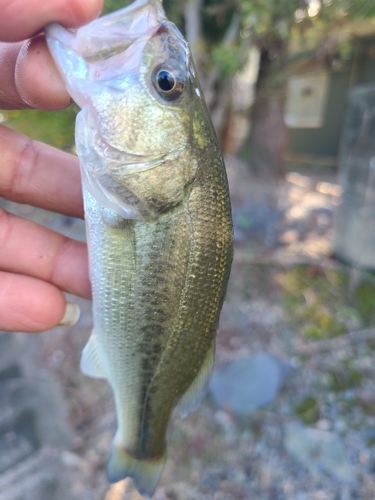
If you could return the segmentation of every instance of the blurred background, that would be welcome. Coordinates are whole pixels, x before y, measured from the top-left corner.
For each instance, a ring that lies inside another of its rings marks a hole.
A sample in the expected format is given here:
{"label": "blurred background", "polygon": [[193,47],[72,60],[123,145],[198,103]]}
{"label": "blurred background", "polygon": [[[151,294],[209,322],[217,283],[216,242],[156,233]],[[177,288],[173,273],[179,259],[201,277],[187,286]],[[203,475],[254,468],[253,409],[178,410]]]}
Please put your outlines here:
{"label": "blurred background", "polygon": [[[155,500],[212,500],[272,499],[318,500],[375,499],[375,139],[375,4],[373,0],[163,0],[168,15],[188,39],[216,131],[225,154],[231,194],[235,232],[235,258],[218,336],[215,368],[208,395],[201,407],[184,420],[173,416],[168,434],[169,456]],[[105,466],[116,425],[112,397],[105,382],[86,378],[79,371],[79,356],[92,328],[91,303],[79,299],[83,315],[75,328],[61,328],[36,336],[0,333],[0,500],[113,500],[141,498],[127,480],[109,488],[105,478]],[[0,122],[35,139],[74,153],[74,122],[78,107],[74,105],[55,113],[31,110],[0,111]],[[78,239],[85,240],[84,222],[0,199],[0,204],[8,210]],[[123,1],[105,0],[105,13],[125,6]]]}

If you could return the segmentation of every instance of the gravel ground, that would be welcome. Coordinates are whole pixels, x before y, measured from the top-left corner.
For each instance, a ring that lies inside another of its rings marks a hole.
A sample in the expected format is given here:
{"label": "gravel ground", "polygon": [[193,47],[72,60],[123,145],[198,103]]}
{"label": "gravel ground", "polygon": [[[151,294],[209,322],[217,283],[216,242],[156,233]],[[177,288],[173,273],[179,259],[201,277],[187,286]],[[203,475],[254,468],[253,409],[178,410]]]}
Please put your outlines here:
{"label": "gravel ground", "polygon": [[[238,413],[232,407],[218,407],[211,393],[199,409],[184,419],[173,416],[168,435],[168,461],[154,500],[195,500],[288,499],[292,500],[375,499],[375,417],[374,364],[375,335],[366,341],[337,344],[337,336],[315,353],[309,354],[302,350],[310,341],[303,338],[280,298],[280,277],[297,264],[330,268],[340,265],[331,259],[333,211],[339,202],[340,191],[333,178],[328,178],[289,174],[286,182],[279,185],[267,185],[251,178],[243,164],[234,158],[227,161],[233,203],[236,243],[235,258],[226,301],[223,309],[217,345],[216,370],[259,353],[266,353],[285,367],[277,395],[269,405],[248,412]],[[104,472],[111,441],[116,428],[113,403],[107,383],[82,376],[78,369],[80,353],[91,331],[91,304],[81,299],[82,318],[74,328],[59,328],[34,338],[40,344],[41,362],[62,384],[69,413],[69,421],[75,434],[72,448],[61,452],[61,461],[69,472],[66,497],[73,500],[100,500],[141,499],[128,480],[108,488]],[[41,223],[79,239],[85,238],[83,222],[3,201],[8,210]],[[339,387],[332,385],[333,375],[339,380],[350,380]],[[250,383],[239,375],[237,385]]]}

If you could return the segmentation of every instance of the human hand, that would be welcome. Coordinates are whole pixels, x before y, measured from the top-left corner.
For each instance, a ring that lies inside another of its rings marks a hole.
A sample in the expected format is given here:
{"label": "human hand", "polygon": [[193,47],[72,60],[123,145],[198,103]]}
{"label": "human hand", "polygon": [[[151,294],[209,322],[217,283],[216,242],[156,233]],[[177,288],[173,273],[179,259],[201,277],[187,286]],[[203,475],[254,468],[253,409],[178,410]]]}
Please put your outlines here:
{"label": "human hand", "polygon": [[[71,306],[67,307],[64,291],[89,299],[91,292],[88,274],[88,262],[86,245],[66,237],[47,228],[10,214],[0,208],[0,330],[34,332],[46,330],[58,325],[65,316],[77,312]],[[43,34],[39,34],[44,26],[52,22],[57,22],[67,27],[75,27],[85,24],[98,15],[102,7],[102,0],[50,0],[43,2],[36,0],[3,0],[0,21],[0,109],[36,108],[46,110],[60,109],[70,104],[70,98],[49,54]],[[0,197],[20,203],[24,203],[75,217],[83,217],[83,207],[78,158],[33,140],[0,125]]]}

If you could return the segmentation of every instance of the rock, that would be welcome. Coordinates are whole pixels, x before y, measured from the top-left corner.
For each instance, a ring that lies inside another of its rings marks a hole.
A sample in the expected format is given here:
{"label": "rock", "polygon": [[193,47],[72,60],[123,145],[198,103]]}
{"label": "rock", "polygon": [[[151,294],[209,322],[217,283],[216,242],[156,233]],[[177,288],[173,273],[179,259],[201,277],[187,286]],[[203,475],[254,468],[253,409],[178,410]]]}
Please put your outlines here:
{"label": "rock", "polygon": [[215,411],[214,418],[219,425],[222,429],[224,433],[226,442],[230,444],[234,443],[236,438],[236,428],[234,420],[231,415],[226,412],[222,410]]}
{"label": "rock", "polygon": [[318,429],[311,428],[295,423],[290,423],[285,426],[284,444],[288,452],[304,465],[314,475],[318,477],[323,471],[335,477],[341,481],[348,482],[355,482],[355,474],[351,465],[346,457],[344,444],[336,434]]}
{"label": "rock", "polygon": [[272,402],[281,386],[286,373],[290,367],[285,363],[266,353],[259,353],[227,364],[224,368],[214,370],[212,379],[209,390],[215,402],[218,406],[229,410],[241,415],[251,414],[256,409]]}
{"label": "rock", "polygon": [[70,496],[66,493],[66,484],[64,490],[61,489],[58,494],[60,478],[62,477],[63,471],[56,450],[48,449],[43,448],[34,453],[0,475],[0,500],[66,500],[70,500]]}
{"label": "rock", "polygon": [[71,500],[65,485],[61,491],[60,484],[64,475],[64,468],[59,460],[59,450],[70,445],[72,433],[67,423],[67,411],[61,395],[61,388],[51,375],[38,367],[37,348],[37,340],[32,344],[30,335],[0,333],[0,496],[0,500]]}
{"label": "rock", "polygon": [[189,483],[180,481],[178,483],[177,481],[172,485],[168,486],[165,490],[166,498],[172,500],[194,500],[197,496],[196,492],[194,489]]}

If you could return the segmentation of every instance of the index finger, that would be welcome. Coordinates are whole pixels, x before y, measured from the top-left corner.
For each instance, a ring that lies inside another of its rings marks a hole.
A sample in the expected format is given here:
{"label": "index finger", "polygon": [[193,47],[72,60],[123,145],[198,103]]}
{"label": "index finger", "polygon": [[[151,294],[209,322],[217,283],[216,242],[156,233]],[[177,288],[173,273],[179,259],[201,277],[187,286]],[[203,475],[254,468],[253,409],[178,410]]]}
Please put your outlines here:
{"label": "index finger", "polygon": [[49,0],[45,1],[35,0],[2,0],[1,5],[0,28],[0,40],[10,42],[23,40],[32,36],[39,31],[45,26],[53,22],[59,23],[67,27],[76,27],[87,23],[99,15],[103,6],[103,0]]}

